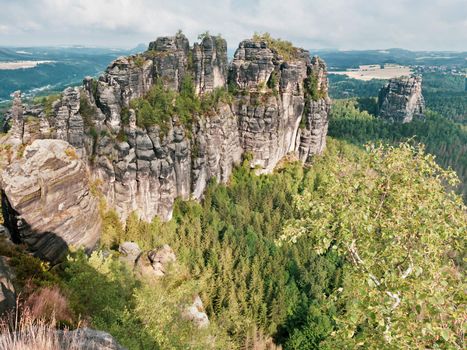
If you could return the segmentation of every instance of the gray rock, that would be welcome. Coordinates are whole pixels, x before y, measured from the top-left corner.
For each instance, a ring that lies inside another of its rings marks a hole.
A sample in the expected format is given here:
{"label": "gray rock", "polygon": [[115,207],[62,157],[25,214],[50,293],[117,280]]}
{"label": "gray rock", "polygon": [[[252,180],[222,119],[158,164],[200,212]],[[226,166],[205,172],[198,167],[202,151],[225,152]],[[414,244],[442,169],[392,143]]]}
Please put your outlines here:
{"label": "gray rock", "polygon": [[195,43],[193,47],[193,67],[195,79],[194,78],[196,92],[199,94],[210,92],[219,87],[226,87],[228,69],[227,46],[226,40],[219,37],[205,36],[200,44]]}
{"label": "gray rock", "polygon": [[[308,51],[297,49],[293,58],[287,61],[265,42],[246,40],[240,43],[231,65],[227,66],[225,40],[208,36],[190,50],[188,40],[182,34],[171,37],[162,37],[150,43],[149,50],[141,55],[120,58],[114,61],[98,81],[86,77],[82,89],[67,89],[60,100],[54,106],[54,114],[50,119],[49,129],[55,130],[52,137],[67,140],[78,148],[78,155],[85,159],[89,156],[88,168],[93,177],[102,181],[101,190],[109,206],[114,207],[123,220],[134,210],[144,221],[151,221],[156,214],[166,221],[171,218],[174,202],[177,197],[200,199],[209,180],[214,178],[222,182],[227,182],[235,165],[241,161],[242,154],[249,152],[254,156],[251,165],[261,173],[269,173],[284,156],[291,154],[308,163],[314,154],[320,154],[325,148],[330,101],[327,95],[328,84],[325,64],[317,58],[310,59]],[[225,87],[230,83],[242,92],[229,103],[222,103],[205,115],[195,117],[190,130],[184,130],[176,116],[167,122],[166,128],[156,125],[146,128],[136,126],[136,112],[128,107],[130,101],[145,94],[157,78],[168,88],[178,91],[183,78],[188,72],[193,75],[196,91],[200,94],[208,93],[218,87]],[[90,126],[83,125],[79,109],[80,98],[89,102],[95,114],[86,123],[92,124],[95,131],[94,135],[88,132]],[[309,96],[303,81],[311,77],[316,78],[320,97]],[[125,111],[125,121],[121,111]]]}
{"label": "gray rock", "polygon": [[58,334],[61,340],[60,343],[62,344],[63,350],[70,349],[103,350],[126,350],[124,347],[120,346],[114,338],[108,333],[88,328],[81,328],[71,331],[57,331]]}
{"label": "gray rock", "polygon": [[122,256],[126,262],[127,261],[133,263],[135,262],[141,253],[141,250],[138,244],[134,242],[125,242],[121,243],[118,250],[121,254],[121,258]]}
{"label": "gray rock", "polygon": [[405,123],[411,122],[415,118],[424,118],[425,102],[422,93],[422,78],[418,76],[391,79],[380,91],[378,100],[379,112],[379,117],[383,118],[392,122]]}
{"label": "gray rock", "polygon": [[1,225],[0,226],[0,239],[3,239],[1,238],[8,240],[8,241],[12,239],[11,235],[9,231],[5,226]]}
{"label": "gray rock", "polygon": [[0,181],[6,213],[5,224],[14,237],[28,245],[30,249],[40,257],[55,262],[64,256],[69,246],[80,247],[90,249],[95,246],[99,238],[101,222],[98,210],[98,201],[89,191],[89,176],[84,162],[77,157],[74,149],[66,141],[58,140],[36,140],[30,146],[26,147],[23,158],[7,167],[1,174]]}
{"label": "gray rock", "polygon": [[188,65],[188,58],[190,49],[188,39],[182,34],[177,34],[176,36],[170,37],[161,37],[149,44],[149,50],[153,57],[155,76],[163,82],[164,86],[175,91],[179,91],[184,77],[187,71]]}
{"label": "gray rock", "polygon": [[151,250],[151,251],[140,254],[136,262],[135,269],[141,276],[146,277],[157,277],[157,278],[165,276],[170,265],[176,262],[176,257],[173,251],[169,245],[166,244],[161,247]]}
{"label": "gray rock", "polygon": [[185,307],[182,312],[182,317],[187,320],[191,321],[197,328],[201,329],[209,327],[210,322],[208,317],[205,311],[204,306],[200,297],[197,294],[193,299],[193,303]]}
{"label": "gray rock", "polygon": [[13,95],[13,101],[10,116],[12,123],[11,130],[10,128],[11,141],[14,143],[22,143],[23,141],[24,128],[23,107],[21,99],[21,91],[16,91]]}

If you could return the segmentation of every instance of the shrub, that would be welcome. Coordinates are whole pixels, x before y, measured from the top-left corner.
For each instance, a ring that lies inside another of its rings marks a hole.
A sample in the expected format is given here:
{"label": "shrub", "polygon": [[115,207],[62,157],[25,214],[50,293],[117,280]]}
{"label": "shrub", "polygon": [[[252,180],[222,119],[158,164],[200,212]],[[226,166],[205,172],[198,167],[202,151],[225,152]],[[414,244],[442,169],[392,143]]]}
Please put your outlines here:
{"label": "shrub", "polygon": [[95,124],[93,119],[97,112],[96,108],[90,104],[87,98],[84,94],[81,94],[80,99],[80,105],[79,112],[83,119],[84,125],[87,127],[91,127]]}
{"label": "shrub", "polygon": [[75,149],[70,147],[65,150],[65,153],[70,159],[75,160],[79,158],[77,154]]}
{"label": "shrub", "polygon": [[44,107],[44,111],[47,119],[53,117],[53,106],[54,102],[55,102],[61,98],[61,94],[54,94],[56,95],[51,95],[47,96],[42,99],[42,103]]}
{"label": "shrub", "polygon": [[287,61],[295,59],[298,57],[298,49],[294,47],[292,43],[288,41],[280,39],[281,38],[276,39],[272,37],[268,32],[261,34],[255,32],[252,38],[253,41],[258,42],[262,41],[266,42],[269,48],[275,51]]}
{"label": "shrub", "polygon": [[29,314],[32,320],[36,321],[43,320],[51,323],[55,320],[69,324],[73,322],[72,312],[69,307],[69,302],[57,285],[49,287],[45,287],[33,292],[26,300],[24,304],[25,309],[29,310]]}

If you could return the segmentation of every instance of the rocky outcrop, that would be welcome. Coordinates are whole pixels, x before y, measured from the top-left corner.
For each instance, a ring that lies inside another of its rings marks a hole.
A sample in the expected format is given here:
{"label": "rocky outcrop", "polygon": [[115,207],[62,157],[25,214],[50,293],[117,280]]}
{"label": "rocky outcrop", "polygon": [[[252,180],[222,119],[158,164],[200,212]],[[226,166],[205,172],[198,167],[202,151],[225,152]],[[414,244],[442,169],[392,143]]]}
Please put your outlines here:
{"label": "rocky outcrop", "polygon": [[206,328],[209,326],[210,322],[203,305],[201,298],[197,295],[193,297],[193,303],[185,307],[182,311],[182,317],[187,320],[192,322],[198,329]]}
{"label": "rocky outcrop", "polygon": [[120,258],[124,261],[129,263],[134,264],[137,259],[140,255],[141,254],[141,250],[138,244],[134,242],[124,242],[119,245],[119,249],[118,250],[120,254]]}
{"label": "rocky outcrop", "polygon": [[[271,172],[282,157],[290,153],[296,153],[304,162],[309,160],[311,155],[319,154],[324,150],[330,106],[330,101],[327,95],[327,84],[326,67],[323,61],[316,58],[310,59],[308,51],[298,49],[291,60],[285,61],[273,48],[269,48],[265,42],[256,42],[248,39],[240,44],[231,65],[230,76],[230,82],[236,84],[239,89],[251,91],[247,96],[237,100],[235,113],[238,114],[242,149],[252,153],[253,157],[252,166],[259,166],[262,172]],[[305,83],[308,79],[313,81],[315,92],[311,93]]]}
{"label": "rocky outcrop", "polygon": [[380,91],[378,100],[379,112],[379,117],[380,117],[393,122],[406,123],[410,122],[415,118],[424,118],[425,104],[422,92],[422,78],[418,76],[413,76],[411,77],[407,77],[392,79]]}
{"label": "rocky outcrop", "polygon": [[[77,149],[77,153],[87,164],[93,178],[101,180],[100,189],[110,207],[116,208],[122,219],[135,210],[143,220],[150,221],[156,214],[166,220],[170,219],[175,198],[200,199],[209,180],[215,177],[218,181],[227,182],[235,165],[240,162],[243,154],[252,154],[251,165],[260,173],[269,173],[284,156],[291,154],[306,163],[324,150],[330,104],[327,92],[326,66],[320,59],[311,57],[307,51],[294,48],[292,54],[286,54],[264,41],[246,40],[240,43],[231,64],[227,66],[227,53],[225,40],[207,35],[191,49],[187,39],[182,33],[172,37],[162,37],[150,43],[148,51],[140,55],[116,59],[98,80],[85,78],[83,88],[68,88],[53,106],[53,115],[41,123],[43,130],[51,130],[51,137],[68,141]],[[207,96],[217,88],[227,90],[227,85],[233,89],[228,99],[221,100],[209,110],[192,116],[192,120],[185,124],[178,115],[163,116],[168,121],[163,125],[142,126],[136,122],[138,113],[131,101],[145,95],[156,81],[161,81],[166,88],[178,92],[186,76],[192,78],[196,92],[202,96]]]}
{"label": "rocky outcrop", "polygon": [[225,87],[227,82],[228,67],[227,50],[227,44],[225,40],[220,37],[206,35],[200,43],[195,43],[192,52],[192,62],[194,74],[194,80],[196,93],[201,94],[210,92],[219,87]]}
{"label": "rocky outcrop", "polygon": [[13,163],[2,172],[0,179],[0,183],[2,190],[2,206],[5,225],[9,230],[14,240],[27,243],[30,248],[38,256],[54,262],[62,258],[70,246],[79,247],[90,249],[94,247],[99,238],[100,228],[100,220],[97,199],[91,195],[89,188],[90,178],[85,164],[65,140],[35,140],[25,149],[23,158]]}
{"label": "rocky outcrop", "polygon": [[138,256],[135,262],[135,269],[137,273],[144,277],[162,277],[166,275],[170,265],[176,262],[176,258],[175,254],[169,245],[166,244],[161,247],[152,250],[148,252],[144,252]]}
{"label": "rocky outcrop", "polygon": [[178,34],[173,37],[160,37],[155,41],[150,43],[148,50],[153,58],[154,66],[154,75],[163,82],[164,86],[168,88],[176,91],[180,90],[182,82],[187,72],[188,66],[188,62],[190,51],[189,40],[182,34]]}
{"label": "rocky outcrop", "polygon": [[11,124],[10,137],[12,143],[22,143],[24,131],[24,124],[23,107],[21,97],[21,91],[16,91],[13,95],[13,101],[9,119],[11,119]]}
{"label": "rocky outcrop", "polygon": [[104,350],[126,350],[124,347],[120,346],[116,340],[108,333],[88,328],[81,328],[71,331],[57,331],[63,347],[63,350],[68,349]]}

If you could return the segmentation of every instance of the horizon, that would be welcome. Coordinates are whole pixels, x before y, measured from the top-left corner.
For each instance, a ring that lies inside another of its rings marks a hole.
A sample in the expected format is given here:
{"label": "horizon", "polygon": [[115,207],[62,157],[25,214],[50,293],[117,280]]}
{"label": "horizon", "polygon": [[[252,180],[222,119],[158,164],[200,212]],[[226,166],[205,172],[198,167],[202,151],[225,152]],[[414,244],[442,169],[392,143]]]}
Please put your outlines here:
{"label": "horizon", "polygon": [[467,52],[467,7],[464,0],[395,0],[390,3],[365,0],[317,0],[311,3],[305,0],[291,0],[285,3],[279,0],[206,0],[194,4],[187,0],[183,0],[168,4],[158,0],[109,0],[102,2],[91,0],[25,0],[12,2],[0,0],[1,11],[0,16],[0,47],[36,47],[79,46],[103,48],[134,48],[136,43],[147,43],[159,36],[173,35],[180,28],[191,41],[210,27],[211,34],[223,33],[228,43],[237,43],[257,32],[269,32],[272,36],[290,41],[299,47],[353,51],[381,50],[381,47],[402,48],[413,51]]}
{"label": "horizon", "polygon": [[[0,45],[0,48],[11,49],[38,48],[72,48],[95,49],[117,50],[126,51],[133,50],[143,46],[148,46],[149,42],[146,44],[141,42],[132,46],[114,46],[75,44],[55,44],[47,45],[43,44],[33,45]],[[313,48],[301,47],[304,49],[310,51],[324,51],[347,52],[355,52],[374,51],[378,52],[396,50],[406,51],[416,53],[430,52],[447,53],[467,53],[467,49],[463,50],[443,50],[439,49],[427,50],[419,49],[421,50],[415,50],[402,47],[392,47],[370,48],[363,48],[359,49],[351,48],[327,47],[311,47]],[[227,41],[227,49],[232,51],[232,45],[231,47]],[[196,40],[189,40],[190,44],[200,41],[195,39]],[[235,50],[238,46],[238,43],[234,48]],[[157,36],[154,40],[158,38]],[[246,38],[242,40],[249,39]]]}

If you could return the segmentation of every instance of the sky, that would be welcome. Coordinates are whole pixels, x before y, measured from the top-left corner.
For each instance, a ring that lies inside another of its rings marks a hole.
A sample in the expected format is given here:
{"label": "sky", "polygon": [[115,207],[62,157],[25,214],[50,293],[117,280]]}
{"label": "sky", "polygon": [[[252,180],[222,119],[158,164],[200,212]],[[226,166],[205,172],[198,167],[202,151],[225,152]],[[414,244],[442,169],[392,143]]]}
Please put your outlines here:
{"label": "sky", "polygon": [[146,44],[159,36],[172,35],[180,28],[193,43],[199,34],[208,30],[212,34],[221,33],[227,40],[229,48],[235,48],[241,40],[250,37],[255,32],[269,32],[275,37],[289,40],[304,48],[369,49],[402,48],[414,50],[440,50],[467,51],[467,0],[179,0],[0,0],[0,46],[79,45],[130,48],[142,43]]}

